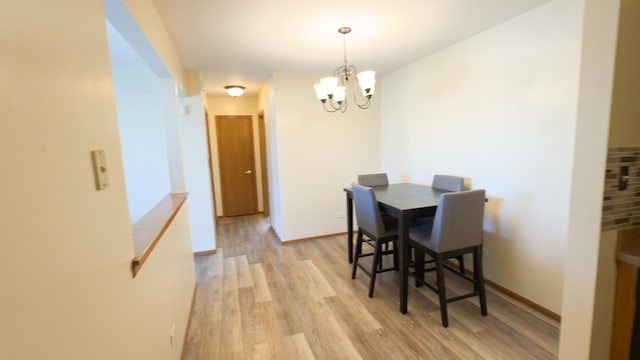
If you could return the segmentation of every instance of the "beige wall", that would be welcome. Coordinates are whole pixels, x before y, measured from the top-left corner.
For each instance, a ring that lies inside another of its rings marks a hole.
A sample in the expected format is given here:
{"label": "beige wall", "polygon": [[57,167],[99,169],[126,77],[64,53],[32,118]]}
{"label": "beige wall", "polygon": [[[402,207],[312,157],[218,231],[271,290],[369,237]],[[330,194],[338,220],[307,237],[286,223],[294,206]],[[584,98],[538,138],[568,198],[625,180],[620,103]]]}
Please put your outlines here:
{"label": "beige wall", "polygon": [[484,245],[488,252],[484,260],[486,278],[557,313],[561,313],[564,263],[566,252],[571,179],[571,167],[576,119],[581,21],[579,5],[566,1],[553,1],[382,77],[381,96],[381,166],[389,171],[393,182],[403,181],[430,184],[434,174],[451,174],[465,177],[472,189],[486,189],[489,200],[485,208]]}
{"label": "beige wall", "polygon": [[[189,217],[186,205],[177,216],[137,277],[132,279],[130,268],[133,250],[124,179],[102,1],[67,1],[47,2],[26,0],[0,5],[0,42],[4,46],[0,60],[0,111],[6,120],[0,121],[0,161],[3,167],[0,220],[0,281],[3,287],[0,299],[0,317],[3,323],[0,333],[0,359],[179,359],[195,282],[189,231]],[[105,149],[111,184],[104,191],[95,191],[90,155],[92,149]],[[174,322],[176,326],[174,345],[170,344],[169,336]]]}
{"label": "beige wall", "polygon": [[261,164],[258,127],[257,120],[257,114],[260,110],[258,107],[258,97],[253,97],[243,96],[235,98],[229,96],[225,97],[215,97],[207,96],[207,106],[209,117],[209,134],[211,141],[211,146],[210,150],[214,171],[215,207],[217,216],[224,216],[222,201],[217,138],[215,116],[220,115],[252,115],[253,127],[255,168],[258,204],[258,210],[263,212],[262,183],[261,175],[260,177],[257,169],[261,169]]}
{"label": "beige wall", "polygon": [[281,240],[285,241],[335,233],[345,233],[347,220],[337,215],[345,213],[345,195],[342,189],[357,180],[357,174],[380,171],[379,162],[380,150],[379,98],[375,97],[371,108],[363,111],[352,105],[346,113],[326,113],[315,96],[313,86],[322,75],[275,73],[270,80],[267,99],[269,109],[270,141],[270,166],[277,165],[275,177],[270,174],[271,195],[273,200],[272,225]]}
{"label": "beige wall", "polygon": [[152,58],[147,60],[154,64],[161,60],[161,66],[158,62],[158,67],[162,66],[167,70],[170,75],[179,85],[188,96],[199,93],[199,86],[198,81],[193,78],[198,76],[192,72],[185,71],[180,61],[179,57],[164,25],[154,5],[152,0],[104,0],[108,3],[122,3],[131,16],[135,19],[138,27],[143,31],[145,39],[151,46],[159,58],[158,61]]}

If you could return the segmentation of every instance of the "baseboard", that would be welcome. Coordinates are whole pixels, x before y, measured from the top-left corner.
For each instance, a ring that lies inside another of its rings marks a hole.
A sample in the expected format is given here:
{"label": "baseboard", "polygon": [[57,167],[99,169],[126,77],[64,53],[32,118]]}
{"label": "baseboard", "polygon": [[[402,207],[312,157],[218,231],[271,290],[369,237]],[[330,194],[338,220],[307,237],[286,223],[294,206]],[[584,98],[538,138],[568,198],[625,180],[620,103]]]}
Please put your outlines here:
{"label": "baseboard", "polygon": [[316,236],[304,238],[294,239],[286,241],[283,241],[278,237],[279,240],[282,245],[289,245],[295,243],[308,241],[312,240],[316,240],[322,238],[337,236],[345,235],[348,233],[346,232],[340,232],[342,233],[338,233],[328,234]]}
{"label": "baseboard", "polygon": [[[554,312],[504,287],[490,280],[485,277],[485,284],[502,293],[518,301],[543,314],[557,321],[561,321],[561,315]],[[457,261],[453,262],[449,260],[446,260],[445,263],[456,270],[458,267]],[[474,272],[468,269],[465,269],[465,273],[473,278]]]}
{"label": "baseboard", "polygon": [[201,251],[195,252],[193,253],[194,257],[201,256],[216,254],[217,250],[218,249],[213,249],[211,250]]}
{"label": "baseboard", "polygon": [[561,315],[554,312],[526,298],[485,278],[485,283],[489,286],[502,293],[522,303],[543,314],[557,321],[561,322]]}

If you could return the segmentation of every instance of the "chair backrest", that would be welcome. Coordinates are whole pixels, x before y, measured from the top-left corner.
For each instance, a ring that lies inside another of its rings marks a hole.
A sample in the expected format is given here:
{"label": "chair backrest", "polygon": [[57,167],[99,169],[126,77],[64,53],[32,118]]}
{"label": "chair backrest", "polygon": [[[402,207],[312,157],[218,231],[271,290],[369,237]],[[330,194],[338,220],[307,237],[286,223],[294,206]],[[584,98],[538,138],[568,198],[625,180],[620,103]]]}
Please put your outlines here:
{"label": "chair backrest", "polygon": [[464,191],[464,178],[455,176],[445,175],[438,175],[434,175],[432,184],[432,188],[441,189],[451,191]]}
{"label": "chair backrest", "polygon": [[436,212],[432,230],[431,241],[435,250],[442,252],[465,248],[482,244],[483,221],[485,197],[485,189],[446,193],[442,194]]}
{"label": "chair backrest", "polygon": [[374,174],[364,174],[358,175],[358,184],[361,185],[370,187],[373,186],[389,185],[387,174],[385,173],[376,173]]}
{"label": "chair backrest", "polygon": [[366,232],[376,237],[380,237],[385,234],[385,230],[378,204],[375,194],[372,188],[356,184],[352,184],[352,192],[354,205],[358,226]]}

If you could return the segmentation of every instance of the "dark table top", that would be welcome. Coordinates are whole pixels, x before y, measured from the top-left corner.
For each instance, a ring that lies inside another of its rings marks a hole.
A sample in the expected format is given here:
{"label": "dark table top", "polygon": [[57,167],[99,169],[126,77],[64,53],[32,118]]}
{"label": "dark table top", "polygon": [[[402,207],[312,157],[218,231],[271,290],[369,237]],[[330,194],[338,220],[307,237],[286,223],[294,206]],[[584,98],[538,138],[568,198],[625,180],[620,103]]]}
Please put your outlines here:
{"label": "dark table top", "polygon": [[[372,187],[376,195],[378,202],[390,207],[403,211],[423,208],[437,206],[439,201],[440,195],[448,191],[439,189],[435,189],[429,186],[406,183],[392,184],[384,186],[376,186]],[[350,192],[352,188],[349,187],[344,190]]]}

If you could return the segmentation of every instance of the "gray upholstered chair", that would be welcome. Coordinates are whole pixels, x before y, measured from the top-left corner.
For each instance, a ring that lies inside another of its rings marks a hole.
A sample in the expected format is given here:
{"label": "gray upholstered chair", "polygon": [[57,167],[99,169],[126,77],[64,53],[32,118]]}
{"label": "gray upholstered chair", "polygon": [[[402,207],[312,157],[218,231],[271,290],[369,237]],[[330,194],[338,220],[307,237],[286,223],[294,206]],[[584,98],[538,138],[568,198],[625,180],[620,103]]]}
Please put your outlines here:
{"label": "gray upholstered chair", "polygon": [[464,178],[455,176],[435,174],[433,178],[432,184],[432,188],[441,189],[451,191],[460,191],[464,190]]}
{"label": "gray upholstered chair", "polygon": [[[409,239],[414,248],[416,259],[415,270],[416,286],[424,284],[439,294],[442,323],[444,327],[448,327],[447,303],[479,295],[481,314],[487,316],[487,307],[482,265],[483,219],[484,214],[485,190],[472,190],[442,194],[433,222],[410,228],[409,233]],[[444,273],[445,268],[449,270],[474,284],[473,292],[452,298],[447,298]],[[474,269],[472,278],[447,266],[444,262],[450,258],[462,256],[468,253],[473,254]],[[424,281],[424,259],[425,253],[434,259],[435,267],[428,270],[436,270],[436,287]]]}
{"label": "gray upholstered chair", "polygon": [[389,185],[387,173],[375,173],[373,174],[362,174],[358,175],[358,184],[364,186],[372,187],[373,186]]}
{"label": "gray upholstered chair", "polygon": [[[370,187],[377,186],[384,186],[389,184],[387,173],[373,173],[369,174],[358,174],[358,184],[364,186]],[[382,208],[380,210],[382,215],[385,222],[397,222],[397,220],[388,216]],[[388,241],[385,245],[385,251],[389,251],[389,244]],[[382,268],[382,262],[378,265]],[[392,225],[397,227],[397,223]]]}
{"label": "gray upholstered chair", "polygon": [[[433,178],[431,187],[437,189],[445,190],[450,191],[464,191],[464,178],[456,176],[436,174]],[[421,224],[428,223],[433,221],[433,216],[429,217],[424,217],[416,219],[415,222],[417,224]],[[459,271],[464,274],[465,270],[464,262],[464,258],[460,255],[457,259],[458,263]],[[426,262],[429,263],[433,261],[431,260]]]}
{"label": "gray upholstered chair", "polygon": [[[352,192],[355,211],[358,224],[358,234],[355,249],[355,253],[352,271],[352,279],[355,279],[358,267],[370,277],[369,292],[369,297],[373,297],[376,277],[377,273],[398,269],[398,256],[396,243],[397,239],[397,226],[395,221],[385,221],[381,215],[376,197],[372,188],[356,184],[352,184]],[[393,255],[393,267],[385,268],[381,267],[383,255]],[[370,270],[360,263],[359,259],[369,256],[373,257],[372,265]],[[373,252],[365,253],[362,250],[363,244],[367,244],[373,247]],[[392,250],[387,249],[383,251],[382,244],[386,245],[393,242]],[[395,220],[390,217],[389,220]]]}

